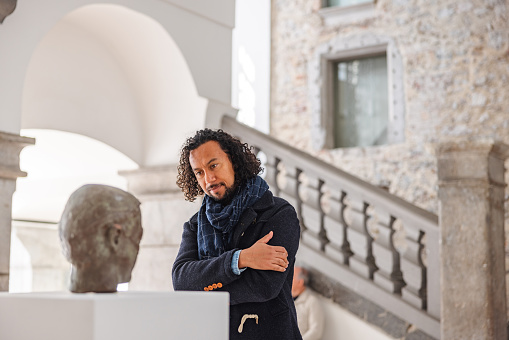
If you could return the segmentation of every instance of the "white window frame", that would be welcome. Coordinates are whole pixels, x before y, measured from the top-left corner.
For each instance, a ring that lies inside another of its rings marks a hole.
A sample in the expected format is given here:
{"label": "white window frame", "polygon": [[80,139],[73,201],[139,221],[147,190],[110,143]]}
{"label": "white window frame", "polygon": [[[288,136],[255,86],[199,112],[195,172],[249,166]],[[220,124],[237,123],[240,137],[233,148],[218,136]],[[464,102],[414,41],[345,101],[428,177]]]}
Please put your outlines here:
{"label": "white window frame", "polygon": [[309,78],[310,100],[312,119],[311,135],[313,148],[317,150],[334,149],[334,107],[333,102],[334,98],[333,89],[333,65],[342,60],[350,60],[354,58],[364,58],[379,55],[385,51],[387,58],[388,106],[388,144],[404,142],[405,138],[405,107],[403,85],[403,66],[401,57],[392,38],[382,36],[363,35],[359,36],[340,37],[318,47],[309,65]]}

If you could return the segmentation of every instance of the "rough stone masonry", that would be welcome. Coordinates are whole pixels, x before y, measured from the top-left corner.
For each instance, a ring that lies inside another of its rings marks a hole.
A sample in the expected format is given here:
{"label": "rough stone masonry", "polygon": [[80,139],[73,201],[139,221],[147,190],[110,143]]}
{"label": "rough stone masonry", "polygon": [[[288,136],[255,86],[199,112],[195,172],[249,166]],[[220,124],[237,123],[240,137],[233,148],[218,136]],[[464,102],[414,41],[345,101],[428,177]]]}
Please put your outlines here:
{"label": "rough stone masonry", "polygon": [[[271,134],[371,183],[386,188],[392,193],[427,210],[438,213],[436,147],[440,141],[466,140],[483,137],[509,143],[509,32],[508,3],[504,0],[378,0],[372,13],[366,16],[344,15],[335,24],[326,23],[322,16],[322,0],[272,0]],[[385,146],[335,149],[313,148],[313,102],[320,99],[320,82],[309,81],[310,73],[321,71],[310,68],[324,46],[334,47],[339,41],[362,39],[367,36],[390,37],[401,57],[403,73],[398,85],[403,89],[405,142]],[[505,203],[506,239],[508,232],[509,191],[506,187]],[[506,171],[506,184],[509,179]],[[506,253],[509,247],[506,240]]]}

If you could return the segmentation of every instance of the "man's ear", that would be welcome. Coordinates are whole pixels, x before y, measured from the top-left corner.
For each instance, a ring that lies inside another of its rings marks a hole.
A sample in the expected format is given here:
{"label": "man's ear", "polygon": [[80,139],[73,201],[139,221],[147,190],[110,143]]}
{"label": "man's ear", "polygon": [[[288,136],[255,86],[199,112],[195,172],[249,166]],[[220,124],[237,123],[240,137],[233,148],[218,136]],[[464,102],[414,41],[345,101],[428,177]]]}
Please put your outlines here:
{"label": "man's ear", "polygon": [[113,224],[109,226],[107,233],[107,241],[110,246],[116,251],[119,246],[119,240],[121,235],[123,231],[121,225],[117,224]]}

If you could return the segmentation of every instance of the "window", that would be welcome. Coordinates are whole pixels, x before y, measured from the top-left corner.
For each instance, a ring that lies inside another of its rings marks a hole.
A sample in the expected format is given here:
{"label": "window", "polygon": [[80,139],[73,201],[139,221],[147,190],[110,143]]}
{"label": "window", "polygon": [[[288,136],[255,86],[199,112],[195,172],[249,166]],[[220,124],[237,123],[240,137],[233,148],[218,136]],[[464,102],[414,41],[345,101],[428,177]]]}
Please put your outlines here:
{"label": "window", "polygon": [[325,7],[343,6],[347,6],[356,5],[364,3],[372,3],[375,1],[371,0],[326,0],[324,6]]}
{"label": "window", "polygon": [[311,130],[311,140],[313,148],[317,150],[356,147],[365,147],[399,143],[405,140],[405,107],[403,83],[403,63],[395,42],[391,37],[368,34],[343,36],[318,46],[309,64],[308,84],[310,92]]}
{"label": "window", "polygon": [[319,13],[323,18],[327,25],[335,25],[353,20],[358,20],[373,17],[376,13],[376,0],[322,0],[322,7],[319,11]]}
{"label": "window", "polygon": [[335,62],[332,68],[334,73],[333,80],[333,103],[334,147],[370,146],[387,144],[388,110],[387,69],[387,60],[385,55]]}

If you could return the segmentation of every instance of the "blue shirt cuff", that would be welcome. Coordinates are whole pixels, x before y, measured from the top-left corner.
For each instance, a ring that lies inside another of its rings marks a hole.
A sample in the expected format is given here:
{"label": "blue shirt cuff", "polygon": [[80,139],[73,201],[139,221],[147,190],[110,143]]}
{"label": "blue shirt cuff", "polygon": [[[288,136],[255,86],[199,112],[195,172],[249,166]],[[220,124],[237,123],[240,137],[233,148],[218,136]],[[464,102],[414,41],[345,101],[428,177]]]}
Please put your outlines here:
{"label": "blue shirt cuff", "polygon": [[239,275],[243,272],[246,268],[239,269],[238,264],[240,254],[241,250],[237,250],[233,255],[232,260],[231,267],[234,274]]}

